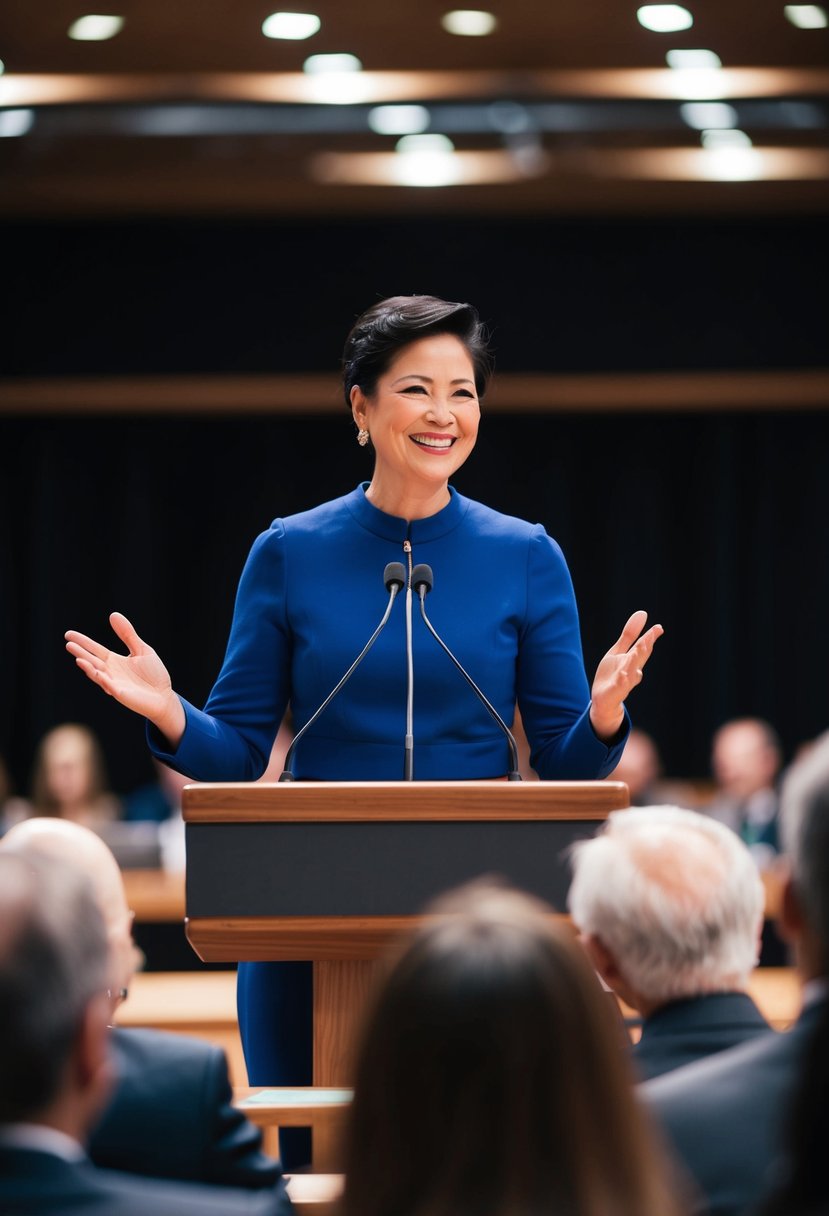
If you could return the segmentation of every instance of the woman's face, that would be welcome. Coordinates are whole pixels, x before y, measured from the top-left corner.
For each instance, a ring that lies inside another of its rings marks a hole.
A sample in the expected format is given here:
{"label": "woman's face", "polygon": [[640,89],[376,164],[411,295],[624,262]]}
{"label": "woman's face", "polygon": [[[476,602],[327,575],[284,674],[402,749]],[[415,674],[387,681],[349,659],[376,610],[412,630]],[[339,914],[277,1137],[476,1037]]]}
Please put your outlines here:
{"label": "woman's face", "polygon": [[397,355],[388,369],[378,380],[374,394],[369,398],[356,386],[351,395],[353,414],[356,424],[368,430],[376,453],[375,476],[386,484],[396,483],[399,492],[433,490],[444,485],[470,454],[476,441],[480,417],[480,410],[471,358],[462,342],[452,334],[442,334],[413,341]]}
{"label": "woman's face", "polygon": [[70,730],[61,730],[55,732],[48,742],[44,758],[47,788],[60,805],[70,805],[80,803],[90,796],[92,784],[92,765],[89,743],[80,733]]}

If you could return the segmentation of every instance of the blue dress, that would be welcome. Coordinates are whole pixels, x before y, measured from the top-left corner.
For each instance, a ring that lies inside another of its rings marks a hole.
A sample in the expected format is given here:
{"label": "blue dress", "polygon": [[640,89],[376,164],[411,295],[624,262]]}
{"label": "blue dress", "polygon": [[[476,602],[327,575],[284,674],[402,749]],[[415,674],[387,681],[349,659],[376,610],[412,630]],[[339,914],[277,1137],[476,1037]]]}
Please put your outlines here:
{"label": "blue dress", "polygon": [[[621,756],[628,723],[610,748],[596,737],[589,720],[589,685],[585,674],[575,596],[563,553],[542,527],[500,514],[451,490],[449,504],[435,515],[410,522],[385,514],[368,502],[363,484],[346,496],[273,523],[254,543],[241,578],[225,660],[203,712],[183,700],[187,726],[175,754],[149,731],[153,754],[178,771],[198,781],[256,780],[264,771],[278,726],[290,701],[295,731],[303,726],[355,658],[381,618],[388,599],[382,576],[388,561],[408,561],[403,542],[410,541],[413,563],[428,562],[435,576],[427,610],[434,627],[509,725],[519,704],[535,770],[542,779],[593,780],[610,774]],[[405,611],[400,595],[384,632],[345,688],[297,746],[293,768],[297,780],[402,780],[406,708]],[[424,626],[414,609],[414,779],[466,780],[502,777],[509,769],[508,747],[502,733]],[[251,1084],[307,1084],[310,1080],[310,988],[307,964],[241,964],[239,970],[240,1027]]]}

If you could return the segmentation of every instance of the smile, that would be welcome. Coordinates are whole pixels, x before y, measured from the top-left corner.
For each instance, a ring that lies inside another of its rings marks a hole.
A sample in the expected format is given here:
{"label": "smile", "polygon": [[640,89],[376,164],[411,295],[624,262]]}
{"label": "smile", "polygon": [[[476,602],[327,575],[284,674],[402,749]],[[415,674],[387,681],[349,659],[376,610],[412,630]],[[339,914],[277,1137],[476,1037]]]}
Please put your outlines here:
{"label": "smile", "polygon": [[429,448],[435,450],[448,450],[455,442],[455,437],[444,437],[424,435],[418,435],[416,436],[410,436],[413,442],[420,446]]}

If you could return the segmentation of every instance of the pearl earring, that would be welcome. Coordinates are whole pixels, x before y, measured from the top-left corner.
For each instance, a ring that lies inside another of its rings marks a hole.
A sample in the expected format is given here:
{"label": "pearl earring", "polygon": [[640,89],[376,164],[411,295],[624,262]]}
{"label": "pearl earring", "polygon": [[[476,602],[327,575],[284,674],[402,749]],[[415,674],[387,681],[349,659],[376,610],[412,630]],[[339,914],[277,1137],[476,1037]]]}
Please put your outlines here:
{"label": "pearl earring", "polygon": [[357,434],[357,442],[361,447],[365,447],[369,440],[369,432],[363,428],[359,428]]}

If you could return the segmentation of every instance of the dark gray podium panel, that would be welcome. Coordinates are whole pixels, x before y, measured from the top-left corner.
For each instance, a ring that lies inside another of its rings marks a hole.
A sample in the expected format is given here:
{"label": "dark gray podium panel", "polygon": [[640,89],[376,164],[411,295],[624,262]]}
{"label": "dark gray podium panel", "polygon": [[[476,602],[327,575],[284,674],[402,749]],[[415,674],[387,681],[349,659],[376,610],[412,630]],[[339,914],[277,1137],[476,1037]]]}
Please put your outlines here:
{"label": "dark gray podium panel", "polygon": [[186,895],[188,917],[363,916],[416,915],[429,899],[465,881],[483,875],[496,875],[547,900],[558,911],[564,911],[569,880],[566,850],[573,841],[593,836],[600,821],[440,821],[420,822],[188,823],[186,827],[187,866]]}

